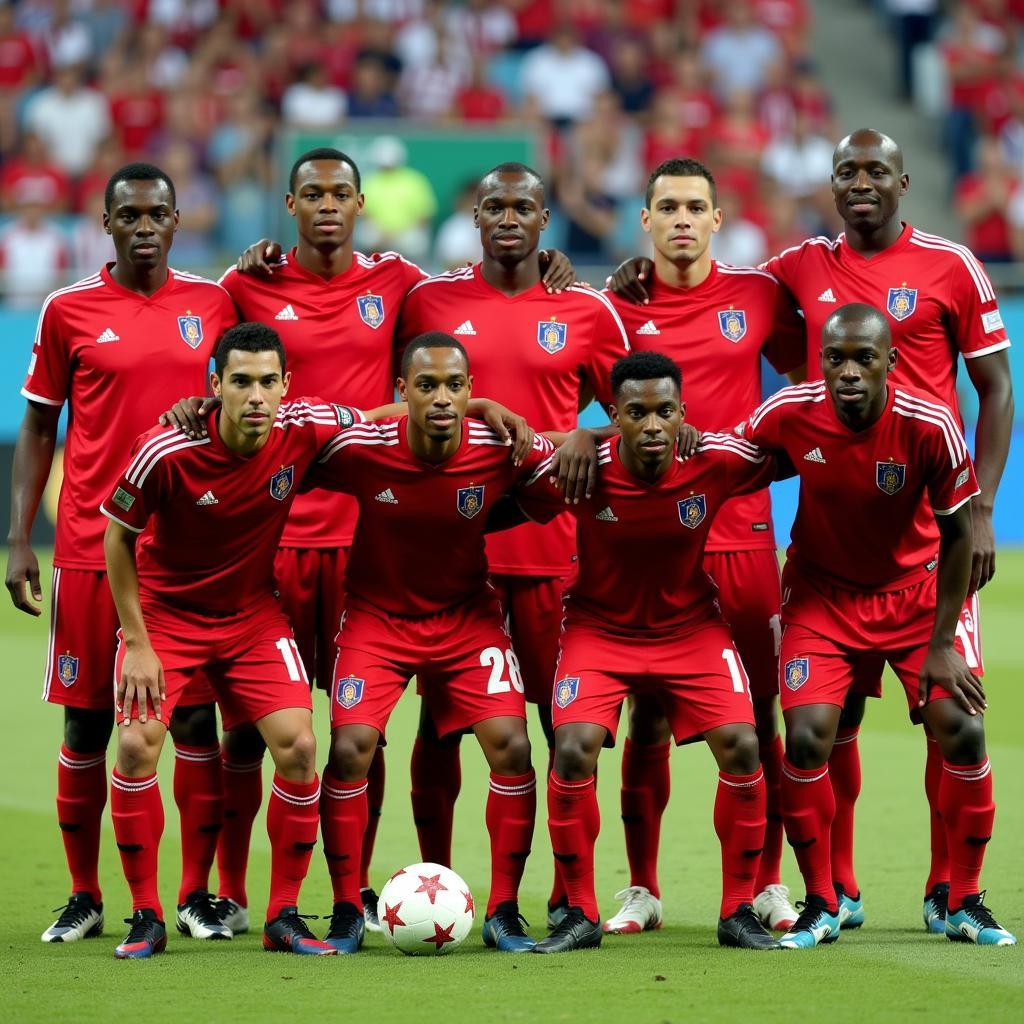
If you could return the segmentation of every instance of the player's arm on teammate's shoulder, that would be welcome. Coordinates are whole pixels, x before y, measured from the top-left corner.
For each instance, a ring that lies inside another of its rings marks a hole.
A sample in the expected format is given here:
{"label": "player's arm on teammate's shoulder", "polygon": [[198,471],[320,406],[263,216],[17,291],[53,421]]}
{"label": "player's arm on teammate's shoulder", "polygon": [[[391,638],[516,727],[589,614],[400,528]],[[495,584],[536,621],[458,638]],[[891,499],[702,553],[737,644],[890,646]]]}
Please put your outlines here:
{"label": "player's arm on teammate's shoulder", "polygon": [[272,277],[280,263],[283,249],[279,242],[264,238],[248,247],[239,257],[236,263],[236,267],[239,272],[267,278]]}
{"label": "player's arm on teammate's shoulder", "polygon": [[575,268],[567,255],[556,249],[545,249],[539,251],[538,255],[542,274],[542,283],[549,294],[559,294],[573,285],[576,281]]}
{"label": "player's arm on teammate's shoulder", "polygon": [[31,530],[50,471],[55,449],[61,406],[30,401],[27,405],[16,443],[12,467],[10,523],[7,539],[8,553],[6,584],[15,608],[34,616],[40,616],[42,596],[38,561],[31,545]]}
{"label": "player's arm on teammate's shoulder", "polygon": [[987,584],[996,571],[996,548],[992,518],[995,498],[1008,455],[1014,415],[1014,404],[1008,350],[1004,349],[983,356],[965,359],[966,369],[980,401],[975,437],[975,470],[981,494],[973,500],[973,560],[969,592],[974,592]]}
{"label": "player's arm on teammate's shoulder", "polygon": [[606,281],[606,285],[615,295],[640,305],[648,305],[650,298],[649,289],[654,267],[653,261],[646,257],[632,257],[620,263],[613,273]]}

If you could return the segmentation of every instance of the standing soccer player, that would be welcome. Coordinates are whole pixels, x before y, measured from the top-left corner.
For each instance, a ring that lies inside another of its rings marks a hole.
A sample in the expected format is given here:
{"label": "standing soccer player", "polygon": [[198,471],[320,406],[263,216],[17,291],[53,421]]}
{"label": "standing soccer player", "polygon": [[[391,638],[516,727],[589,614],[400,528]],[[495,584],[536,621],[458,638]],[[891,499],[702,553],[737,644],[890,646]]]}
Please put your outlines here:
{"label": "standing soccer player", "polygon": [[[569,432],[576,427],[578,412],[595,396],[607,400],[610,365],[629,348],[621,321],[605,295],[580,286],[551,295],[542,284],[538,244],[548,220],[543,179],[523,164],[505,163],[489,171],[479,182],[475,215],[483,251],[481,263],[429,279],[413,287],[402,308],[399,344],[425,331],[443,330],[457,337],[471,356],[477,391],[515,409],[539,430]],[[513,646],[519,652],[527,702],[536,703],[549,745],[553,742],[550,721],[550,685],[557,655],[563,585],[576,569],[571,520],[563,516],[546,525],[527,524],[488,539],[487,551],[493,581],[506,616]],[[426,719],[414,748],[412,763],[413,805],[423,859],[448,864],[451,860],[452,815],[460,784],[457,739],[440,744]],[[564,895],[556,874],[551,900],[553,923],[564,911]]]}
{"label": "standing soccer player", "polygon": [[[972,574],[971,499],[979,493],[970,457],[953,412],[929,393],[893,382],[890,373],[898,363],[886,314],[855,302],[842,306],[827,319],[822,332],[821,370],[825,381],[787,388],[763,404],[745,424],[744,434],[757,445],[785,453],[801,477],[800,500],[784,574],[782,703],[786,725],[783,804],[787,832],[806,882],[807,898],[799,919],[781,941],[784,947],[806,948],[839,938],[841,891],[835,888],[829,835],[836,807],[828,762],[847,692],[859,672],[875,677],[887,661],[905,687],[912,718],[925,721],[943,757],[937,800],[951,865],[944,929],[948,939],[987,945],[1013,945],[1017,940],[998,924],[983,902],[978,880],[994,819],[991,767],[984,748],[984,690],[965,658],[966,644],[957,626]],[[924,528],[920,512],[926,497],[938,530]]]}
{"label": "standing soccer player", "polygon": [[[38,564],[28,538],[52,464],[61,407],[68,402],[69,419],[56,533],[50,631],[43,699],[64,706],[64,733],[58,761],[57,810],[71,879],[71,898],[56,922],[41,935],[44,942],[67,942],[102,933],[103,911],[97,870],[101,819],[107,792],[105,751],[115,721],[111,690],[118,623],[105,572],[102,542],[105,519],[97,511],[118,473],[131,438],[153,424],[175,395],[205,390],[206,369],[218,337],[238,319],[226,293],[213,282],[169,269],[168,256],[178,221],[173,183],[161,169],[137,162],[118,169],[107,182],[103,223],[113,242],[117,260],[92,276],[51,294],[43,305],[23,394],[28,402],[15,451],[6,583],[16,608],[37,616],[42,595]],[[231,937],[216,916],[207,885],[221,814],[220,764],[211,691],[197,681],[170,724],[176,743],[174,795],[180,811],[184,868],[177,925],[197,938]]]}
{"label": "standing soccer player", "polygon": [[[800,372],[807,356],[804,326],[788,295],[771,276],[760,270],[723,264],[711,258],[710,244],[722,221],[711,171],[694,159],[674,159],[661,164],[650,175],[641,222],[654,247],[654,262],[647,286],[651,301],[641,306],[609,292],[634,350],[654,349],[672,358],[683,372],[688,418],[705,430],[730,430],[761,402],[761,358],[763,353],[780,373]],[[711,526],[705,547],[704,568],[718,586],[718,600],[749,679],[767,794],[767,827],[753,905],[766,926],[784,931],[797,917],[781,882],[782,825],[780,795],[783,748],[776,721],[781,592],[769,493],[765,489],[727,501]],[[623,751],[621,804],[631,884],[618,895],[624,905],[604,926],[605,932],[632,933],[660,926],[662,918],[657,866],[661,818],[669,798],[671,732],[657,702],[641,691],[631,697],[630,731]]]}

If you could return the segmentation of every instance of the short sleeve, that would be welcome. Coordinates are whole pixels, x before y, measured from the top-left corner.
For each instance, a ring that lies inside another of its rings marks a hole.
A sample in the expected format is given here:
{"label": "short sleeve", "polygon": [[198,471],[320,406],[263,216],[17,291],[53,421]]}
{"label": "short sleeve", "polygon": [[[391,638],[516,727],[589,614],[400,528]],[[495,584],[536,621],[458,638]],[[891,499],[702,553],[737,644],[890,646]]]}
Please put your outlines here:
{"label": "short sleeve", "polygon": [[763,353],[775,370],[781,374],[785,374],[805,364],[808,359],[808,349],[805,319],[799,313],[790,293],[779,284],[774,288],[775,296],[771,333],[764,346]]}
{"label": "short sleeve", "polygon": [[930,420],[929,434],[931,463],[927,485],[930,505],[935,515],[950,515],[970,499],[980,493],[971,459],[966,444],[954,416],[944,406]]}
{"label": "short sleeve", "polygon": [[342,406],[334,406],[341,429],[336,426],[324,440],[316,457],[304,476],[300,486],[302,492],[317,488],[348,493],[353,493],[352,467],[358,453],[385,442],[382,423],[368,423],[360,410]]}
{"label": "short sleeve", "polygon": [[630,348],[625,328],[618,313],[604,292],[593,292],[594,296],[600,301],[600,307],[594,325],[591,348],[584,369],[587,382],[598,400],[606,409],[611,402],[611,369],[615,362],[629,353]]}
{"label": "short sleeve", "polygon": [[40,314],[26,379],[21,393],[26,399],[52,406],[61,406],[69,398],[71,381],[71,358],[67,340],[62,329],[59,311],[56,303],[47,300]]}
{"label": "short sleeve", "polygon": [[799,276],[799,266],[804,246],[797,246],[786,250],[759,265],[759,268],[771,274],[792,296],[796,295],[796,282]]}
{"label": "short sleeve", "polygon": [[950,331],[957,347],[965,359],[976,358],[1010,347],[1009,341],[992,284],[981,263],[965,250],[952,260],[953,266],[949,283],[950,293],[948,298]]}
{"label": "short sleeve", "polygon": [[761,490],[774,480],[776,473],[776,461],[770,453],[743,438],[727,433],[708,433],[701,436],[698,452],[714,456],[721,464],[727,479],[727,496],[732,497]]}
{"label": "short sleeve", "polygon": [[100,507],[101,513],[134,533],[142,533],[150,516],[159,504],[160,483],[165,463],[163,459],[152,460],[153,450],[160,451],[160,440],[167,437],[167,431],[154,435],[148,432],[138,438],[132,448],[132,458],[115,485]]}
{"label": "short sleeve", "polygon": [[550,481],[548,476],[554,451],[554,447],[548,439],[537,434],[534,446],[523,467],[527,471],[511,494],[525,515],[534,522],[547,523],[563,512],[568,510],[563,496]]}
{"label": "short sleeve", "polygon": [[734,431],[738,436],[758,448],[770,450],[781,450],[784,446],[780,443],[779,416],[775,400],[786,391],[783,389],[756,409],[747,420],[737,426]]}

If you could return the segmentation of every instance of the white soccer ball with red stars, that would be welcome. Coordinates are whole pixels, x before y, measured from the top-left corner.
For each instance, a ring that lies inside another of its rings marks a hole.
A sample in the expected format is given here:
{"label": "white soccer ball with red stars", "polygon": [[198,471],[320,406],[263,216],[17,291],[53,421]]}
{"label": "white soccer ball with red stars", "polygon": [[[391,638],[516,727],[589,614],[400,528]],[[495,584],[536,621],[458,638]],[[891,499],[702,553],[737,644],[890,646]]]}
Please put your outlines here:
{"label": "white soccer ball with red stars", "polygon": [[437,956],[449,954],[460,945],[470,932],[475,914],[474,900],[469,888],[462,878],[449,868],[433,863],[416,863],[396,872],[383,887],[379,896],[378,913],[382,932],[386,939],[404,954],[414,956]]}

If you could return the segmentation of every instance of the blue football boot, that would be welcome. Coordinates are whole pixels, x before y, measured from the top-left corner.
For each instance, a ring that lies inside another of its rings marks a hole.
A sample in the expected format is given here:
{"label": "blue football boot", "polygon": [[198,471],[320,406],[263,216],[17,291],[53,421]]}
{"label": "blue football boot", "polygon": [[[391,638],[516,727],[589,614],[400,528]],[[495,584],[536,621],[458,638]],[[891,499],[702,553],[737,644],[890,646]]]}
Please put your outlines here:
{"label": "blue football boot", "polygon": [[485,918],[482,932],[485,945],[496,949],[500,952],[515,953],[530,952],[537,942],[524,931],[523,924],[528,924],[520,913],[517,902],[509,901],[498,905],[494,914]]}
{"label": "blue football boot", "polygon": [[838,908],[835,912],[829,910],[824,899],[816,895],[808,895],[806,902],[798,902],[796,906],[801,912],[796,922],[779,940],[780,947],[794,949],[811,948],[821,944],[831,944],[838,940],[840,933],[840,920]]}
{"label": "blue football boot", "polygon": [[835,888],[839,913],[840,927],[845,930],[850,930],[862,927],[865,920],[862,897],[859,892],[854,896],[848,895],[840,884],[835,884]]}
{"label": "blue football boot", "polygon": [[965,898],[962,907],[956,911],[948,910],[945,920],[945,931],[947,939],[956,942],[968,942],[980,945],[1007,946],[1016,945],[1017,941],[1015,936],[997,923],[991,912],[983,903],[985,892]]}
{"label": "blue football boot", "polygon": [[948,903],[949,883],[941,882],[935,885],[925,897],[923,907],[923,918],[925,927],[928,932],[936,934],[945,934],[945,921]]}

